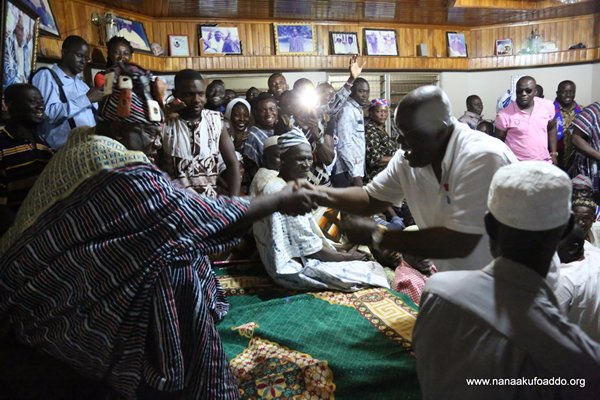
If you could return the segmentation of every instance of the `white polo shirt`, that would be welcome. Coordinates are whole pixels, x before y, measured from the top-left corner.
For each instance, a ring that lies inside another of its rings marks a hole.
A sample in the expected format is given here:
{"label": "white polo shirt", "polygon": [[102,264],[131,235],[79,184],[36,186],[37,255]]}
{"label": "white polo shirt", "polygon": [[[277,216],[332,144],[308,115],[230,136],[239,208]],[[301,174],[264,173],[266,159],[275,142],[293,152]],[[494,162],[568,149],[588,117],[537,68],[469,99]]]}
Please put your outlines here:
{"label": "white polo shirt", "polygon": [[442,164],[442,179],[439,183],[431,165],[421,168],[412,168],[403,156],[404,152],[399,150],[385,169],[379,174],[364,188],[372,198],[399,205],[405,198],[417,225],[421,228],[443,227],[463,233],[484,235],[473,251],[468,257],[433,261],[439,270],[454,270],[479,269],[491,262],[492,258],[489,248],[489,240],[485,231],[484,216],[487,210],[487,196],[492,177],[499,168],[517,161],[510,149],[501,141],[481,132],[474,130],[452,118],[454,126]]}

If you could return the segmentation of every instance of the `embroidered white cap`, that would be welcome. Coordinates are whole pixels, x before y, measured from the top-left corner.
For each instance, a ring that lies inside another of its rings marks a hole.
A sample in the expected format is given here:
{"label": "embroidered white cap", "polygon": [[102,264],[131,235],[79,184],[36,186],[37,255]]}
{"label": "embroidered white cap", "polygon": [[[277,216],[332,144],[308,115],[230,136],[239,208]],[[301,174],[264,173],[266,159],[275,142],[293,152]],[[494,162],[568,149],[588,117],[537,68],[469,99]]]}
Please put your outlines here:
{"label": "embroidered white cap", "polygon": [[571,182],[566,173],[549,163],[538,161],[523,161],[502,167],[495,174],[491,183],[488,195],[488,208],[491,213],[499,222],[512,228],[529,231],[542,231],[556,228],[567,223],[571,214]]}

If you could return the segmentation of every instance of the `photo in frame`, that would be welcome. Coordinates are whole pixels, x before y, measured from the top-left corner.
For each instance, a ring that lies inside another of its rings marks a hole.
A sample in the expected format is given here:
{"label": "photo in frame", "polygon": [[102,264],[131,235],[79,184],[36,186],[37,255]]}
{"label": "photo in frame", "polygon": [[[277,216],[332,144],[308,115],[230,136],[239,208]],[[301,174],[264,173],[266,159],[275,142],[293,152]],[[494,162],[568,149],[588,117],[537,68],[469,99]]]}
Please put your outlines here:
{"label": "photo in frame", "polygon": [[40,33],[45,34],[51,36],[60,37],[60,33],[50,4],[48,0],[22,0],[25,5],[36,14],[40,18],[39,25]]}
{"label": "photo in frame", "polygon": [[452,32],[446,32],[447,37],[447,41],[448,57],[467,57],[467,48],[466,41],[464,33]]}
{"label": "photo in frame", "polygon": [[284,24],[274,23],[274,32],[276,55],[314,55],[317,53],[316,40],[314,25],[302,23],[290,23]]}
{"label": "photo in frame", "polygon": [[152,54],[150,42],[148,39],[146,32],[142,23],[115,16],[113,19],[112,23],[108,23],[107,30],[107,41],[114,36],[118,36],[123,37],[128,40],[134,49],[135,50],[140,52]]}
{"label": "photo in frame", "polygon": [[513,44],[512,39],[500,39],[495,41],[496,45],[495,46],[495,54],[498,55],[513,55]]}
{"label": "photo in frame", "polygon": [[368,29],[366,27],[363,31],[364,39],[364,49],[365,55],[374,56],[398,56],[397,35],[396,30],[382,29]]}
{"label": "photo in frame", "polygon": [[218,54],[235,55],[242,55],[242,50],[241,43],[237,27],[227,27],[211,25],[198,25],[198,33],[199,53],[202,55]]}
{"label": "photo in frame", "polygon": [[187,35],[168,35],[169,51],[169,56],[180,57],[189,57],[190,55],[189,39]]}
{"label": "photo in frame", "polygon": [[8,86],[18,83],[28,83],[31,75],[36,67],[36,57],[38,41],[39,19],[26,5],[17,0],[6,0],[4,4],[2,20],[3,37],[6,39],[1,43],[2,51],[2,68],[0,73],[2,84],[2,101],[4,91]]}
{"label": "photo in frame", "polygon": [[359,47],[358,42],[357,33],[353,32],[330,32],[330,53],[333,55],[350,55],[359,54]]}

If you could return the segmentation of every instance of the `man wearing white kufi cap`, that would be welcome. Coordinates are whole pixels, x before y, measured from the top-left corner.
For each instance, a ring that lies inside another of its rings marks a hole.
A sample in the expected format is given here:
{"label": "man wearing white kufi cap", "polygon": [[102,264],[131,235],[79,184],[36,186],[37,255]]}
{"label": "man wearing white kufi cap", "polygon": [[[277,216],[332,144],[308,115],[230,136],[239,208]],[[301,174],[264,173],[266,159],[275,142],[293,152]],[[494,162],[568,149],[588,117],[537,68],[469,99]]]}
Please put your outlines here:
{"label": "man wearing white kufi cap", "polygon": [[[311,214],[307,214],[291,217],[276,213],[255,223],[253,229],[257,247],[266,270],[273,280],[283,287],[298,290],[318,290],[329,289],[350,291],[372,286],[389,287],[385,273],[381,265],[375,262],[363,261],[365,257],[363,253],[338,253],[325,239]],[[278,138],[281,163],[279,175],[266,184],[262,194],[276,193],[286,187],[288,181],[306,179],[313,161],[312,148],[301,130],[294,128]]]}
{"label": "man wearing white kufi cap", "polygon": [[[597,399],[600,392],[600,345],[589,338],[578,326],[571,324],[559,310],[556,298],[544,279],[560,240],[574,226],[570,210],[571,196],[571,182],[565,173],[548,163],[536,161],[525,161],[500,168],[492,179],[487,202],[489,211],[484,218],[490,240],[492,253],[495,259],[481,270],[444,272],[436,274],[428,280],[421,299],[420,312],[413,334],[419,380],[425,399]],[[491,379],[488,385],[468,385],[471,378]]]}

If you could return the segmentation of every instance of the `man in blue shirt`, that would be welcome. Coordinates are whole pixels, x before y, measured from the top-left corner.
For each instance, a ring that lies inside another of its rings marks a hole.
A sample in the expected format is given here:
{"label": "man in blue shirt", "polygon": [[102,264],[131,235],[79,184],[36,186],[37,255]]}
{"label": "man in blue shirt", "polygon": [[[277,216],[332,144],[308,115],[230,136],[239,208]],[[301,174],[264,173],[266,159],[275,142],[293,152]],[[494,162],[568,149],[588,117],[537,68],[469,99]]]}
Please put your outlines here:
{"label": "man in blue shirt", "polygon": [[352,87],[350,97],[336,117],[336,132],[338,140],[336,147],[337,153],[337,159],[335,167],[335,175],[332,176],[332,184],[336,187],[362,186],[365,167],[365,134],[363,108],[369,104],[369,95],[370,91],[369,84],[364,78],[356,78]]}
{"label": "man in blue shirt", "polygon": [[[35,74],[32,80],[33,84],[38,87],[44,99],[46,106],[45,111],[49,125],[46,129],[46,140],[52,148],[57,149],[66,143],[69,133],[74,127],[87,126],[92,127],[96,125],[94,114],[94,103],[98,102],[103,96],[102,91],[94,88],[90,89],[83,81],[79,75],[85,67],[89,59],[89,47],[86,41],[78,36],[68,36],[62,44],[62,57],[60,61],[49,69],[42,70]],[[61,88],[64,94],[61,97]],[[58,79],[53,78],[54,73]]]}

